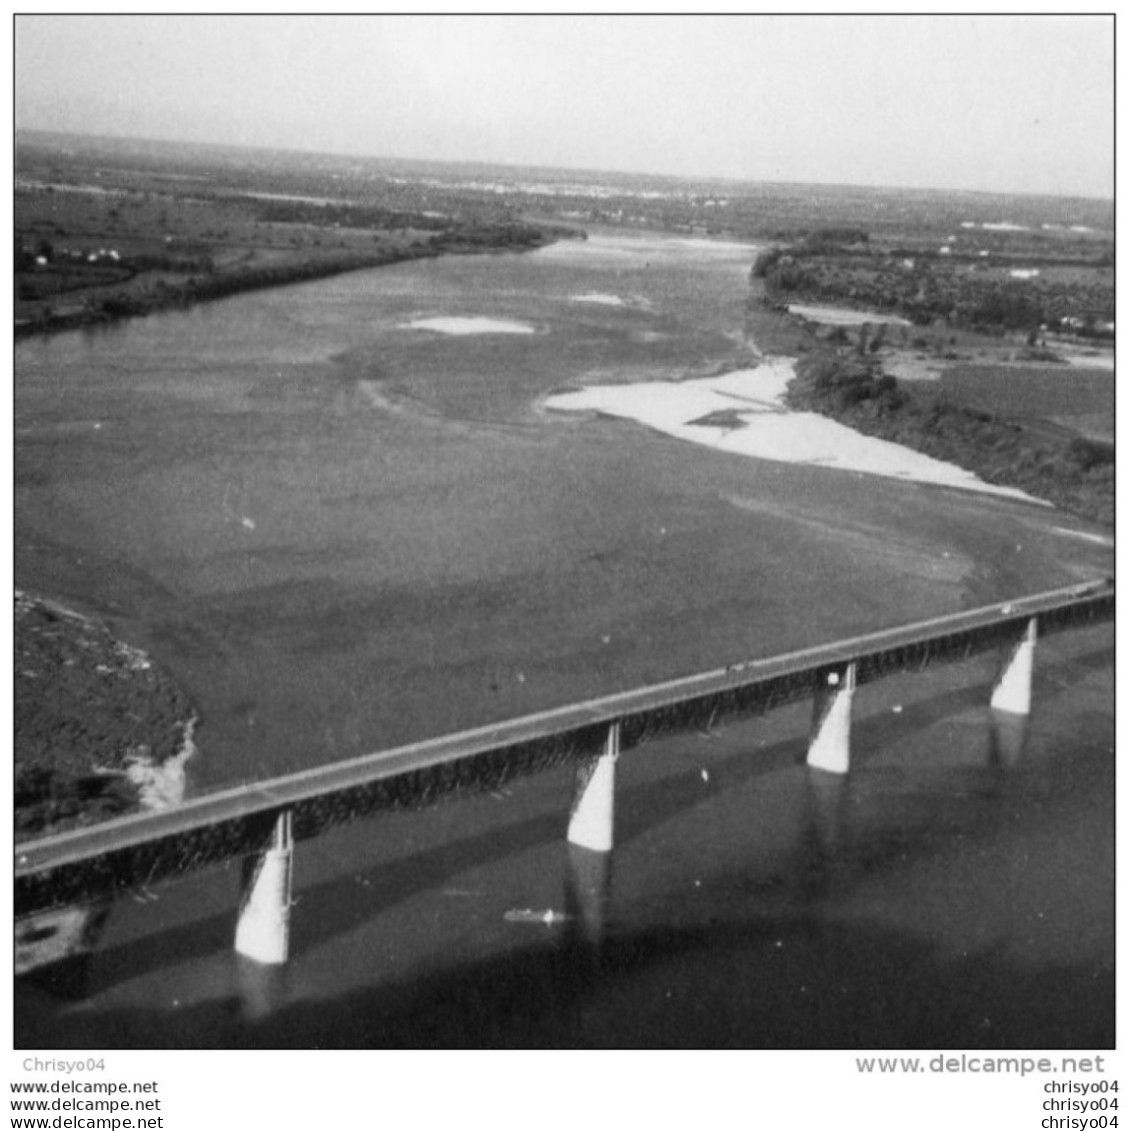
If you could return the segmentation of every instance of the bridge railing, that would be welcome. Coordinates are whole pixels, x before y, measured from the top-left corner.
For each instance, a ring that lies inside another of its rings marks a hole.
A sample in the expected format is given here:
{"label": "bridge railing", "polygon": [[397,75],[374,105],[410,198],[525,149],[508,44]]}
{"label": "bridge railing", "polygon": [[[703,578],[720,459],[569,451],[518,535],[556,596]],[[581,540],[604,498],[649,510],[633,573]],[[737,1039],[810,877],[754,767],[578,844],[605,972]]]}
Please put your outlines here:
{"label": "bridge railing", "polygon": [[570,763],[577,767],[568,828],[568,842],[599,852],[609,852],[614,842],[614,778],[618,754],[665,735],[706,728],[810,698],[815,706],[807,757],[810,766],[837,774],[849,769],[851,706],[855,688],[890,675],[962,660],[998,648],[1003,655],[991,698],[991,707],[1020,716],[1030,713],[1034,649],[1039,637],[1112,619],[1115,601],[1113,581],[1102,580],[911,624],[766,659],[736,663],[720,669],[201,796],[169,810],[143,812],[16,845],[15,911],[21,917],[72,904],[110,899],[120,892],[238,858],[243,859],[243,880],[236,927],[236,950],[262,962],[283,962],[287,956],[293,843],[383,810],[421,807],[441,794],[467,787],[494,789],[512,778]]}

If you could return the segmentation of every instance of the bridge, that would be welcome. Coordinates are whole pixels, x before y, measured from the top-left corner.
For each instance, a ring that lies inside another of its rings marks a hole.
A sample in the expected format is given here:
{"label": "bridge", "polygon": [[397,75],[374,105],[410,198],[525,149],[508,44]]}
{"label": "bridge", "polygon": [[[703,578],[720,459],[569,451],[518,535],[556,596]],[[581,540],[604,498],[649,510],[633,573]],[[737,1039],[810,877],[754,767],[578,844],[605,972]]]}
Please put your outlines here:
{"label": "bridge", "polygon": [[723,668],[201,796],[172,809],[139,813],[16,845],[14,904],[18,919],[77,904],[104,903],[129,890],[241,858],[241,888],[234,920],[235,951],[266,965],[288,960],[293,855],[296,843],[382,811],[422,807],[443,794],[467,788],[494,790],[513,778],[568,764],[576,766],[567,831],[568,842],[605,859],[615,845],[615,765],[620,755],[663,736],[701,730],[811,698],[814,706],[806,760],[815,770],[841,775],[850,771],[852,702],[857,688],[886,677],[999,650],[1002,657],[989,702],[994,711],[1019,718],[1031,713],[1035,644],[1042,637],[1111,620],[1115,611],[1114,582],[1103,579],[772,657],[731,664]]}

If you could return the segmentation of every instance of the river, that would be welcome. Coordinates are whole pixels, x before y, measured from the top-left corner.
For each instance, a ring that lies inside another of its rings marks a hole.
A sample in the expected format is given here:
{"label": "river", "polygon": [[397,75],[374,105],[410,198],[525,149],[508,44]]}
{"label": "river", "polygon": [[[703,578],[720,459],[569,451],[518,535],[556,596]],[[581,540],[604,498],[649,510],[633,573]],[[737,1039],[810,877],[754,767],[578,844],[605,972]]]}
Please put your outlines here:
{"label": "river", "polygon": [[[205,791],[659,680],[1112,573],[1113,549],[1094,526],[1029,502],[821,466],[763,460],[697,446],[628,422],[552,411],[553,395],[611,383],[705,377],[740,366],[750,331],[759,342],[775,315],[745,313],[751,246],[599,234],[519,256],[455,257],[396,265],[16,345],[15,404],[15,583],[100,615],[171,671],[201,709],[190,787]],[[472,971],[469,994],[515,945],[548,993],[559,993],[543,949],[524,950],[531,926],[505,913],[560,907],[552,781],[530,784],[514,816],[494,835],[500,799],[477,799],[316,842],[299,877],[321,914],[283,998],[291,1007],[380,996],[370,969],[374,906],[400,905],[423,916],[400,925],[380,964],[391,1033],[409,1041],[411,1002],[441,998],[453,970]],[[599,999],[601,1040],[616,1042],[615,996],[684,950],[687,970],[736,962],[751,915],[772,948],[778,915],[801,956],[827,957],[793,902],[792,881],[739,874],[736,806],[752,790],[769,829],[791,828],[808,786],[782,767],[776,787],[731,767],[733,790],[722,796],[713,774],[708,808],[684,793],[703,766],[693,742],[649,760],[637,788],[648,801],[633,839],[636,880],[624,880],[617,850],[617,889],[634,909],[618,960],[629,972]],[[215,1023],[212,1007],[235,991],[224,946],[223,879],[173,885],[145,929],[135,908],[115,915],[92,992],[110,1029],[70,1034],[158,1042],[157,1030],[190,1042]],[[1058,661],[1059,691],[1075,695],[1051,721],[1035,794],[1054,776],[1054,729],[1100,690],[1102,642]],[[906,822],[859,818],[875,837],[909,837],[922,820],[916,777],[906,799],[904,751],[881,782]],[[1109,699],[1076,755],[1087,798],[1101,798]],[[999,804],[1022,807],[1010,791],[1005,802],[974,803],[970,837],[999,837]],[[920,976],[929,965],[903,937],[922,910],[907,903],[886,922]],[[1086,912],[1098,954],[1109,894],[1099,877]],[[957,849],[926,819],[927,869]],[[714,894],[689,910],[669,893],[694,879]],[[864,866],[879,902],[907,881]],[[346,1005],[345,1041],[380,1042]],[[266,1040],[252,1015],[216,1040]],[[720,765],[737,766],[744,737],[714,745]],[[760,832],[756,858],[775,876],[774,836]],[[193,1022],[167,1030],[172,1003],[193,1003]],[[677,827],[674,858],[656,856],[663,826]],[[521,332],[451,333],[468,319]],[[696,843],[706,855],[705,875],[682,876]],[[763,883],[790,894],[765,912]],[[641,998],[658,1010],[657,986],[648,982]],[[867,954],[866,927],[847,944]],[[550,1039],[527,1017],[531,1043]],[[971,759],[983,769],[984,742],[977,738]],[[664,956],[653,968],[636,947]]]}

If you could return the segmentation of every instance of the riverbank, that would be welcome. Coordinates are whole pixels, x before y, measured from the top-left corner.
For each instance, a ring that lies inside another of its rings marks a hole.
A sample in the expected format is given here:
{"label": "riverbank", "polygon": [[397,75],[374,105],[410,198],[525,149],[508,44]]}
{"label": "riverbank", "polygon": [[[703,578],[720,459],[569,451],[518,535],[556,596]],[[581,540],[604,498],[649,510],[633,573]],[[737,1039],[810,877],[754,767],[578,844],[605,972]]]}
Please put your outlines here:
{"label": "riverbank", "polygon": [[109,323],[258,290],[317,280],[349,272],[444,255],[479,254],[534,250],[556,241],[564,233],[526,225],[506,225],[495,228],[478,226],[462,230],[457,228],[418,240],[411,237],[390,238],[375,252],[316,253],[309,251],[252,256],[233,265],[176,278],[154,271],[140,271],[109,291],[100,283],[90,288],[79,287],[68,295],[69,305],[43,305],[16,312],[15,337],[20,338]]}
{"label": "riverbank", "polygon": [[917,385],[912,389],[883,370],[881,361],[824,345],[805,354],[796,364],[796,379],[790,384],[786,400],[791,409],[817,412],[871,437],[887,440],[972,472],[989,484],[1018,489],[1072,513],[1113,527],[1115,520],[1115,446],[1078,436],[1039,432],[973,407],[941,401]]}
{"label": "riverbank", "polygon": [[433,209],[430,187],[356,180],[323,186],[327,193],[296,193],[292,172],[255,165],[214,163],[214,156],[166,152],[156,168],[136,157],[93,150],[31,145],[21,147],[14,203],[15,250],[14,315],[16,337],[97,325],[249,292],[423,258],[533,249],[567,236],[583,237],[583,232],[546,221],[524,219],[510,208],[484,205],[459,197],[442,210]]}
{"label": "riverbank", "polygon": [[14,620],[14,769],[15,833],[17,840],[47,835],[145,808],[177,804],[183,797],[185,764],[194,751],[195,710],[186,696],[147,654],[116,638],[103,624],[54,602],[16,590]]}
{"label": "riverbank", "polygon": [[634,420],[672,436],[718,450],[764,460],[813,465],[1026,499],[1025,492],[986,482],[964,469],[903,446],[860,433],[820,412],[792,411],[789,392],[797,374],[794,360],[786,357],[764,357],[754,368],[734,370],[715,377],[684,381],[656,382],[587,387],[578,392],[550,396],[545,406],[556,411],[587,411]]}
{"label": "riverbank", "polygon": [[859,228],[816,229],[797,242],[775,245],[759,254],[752,270],[753,280],[763,280],[766,301],[778,307],[806,304],[858,307],[880,313],[871,321],[892,320],[922,328],[943,321],[948,329],[975,330],[992,336],[1018,332],[1035,340],[1049,331],[1078,336],[1081,341],[1113,343],[1115,310],[1112,235],[1059,228],[1000,232],[997,227],[971,225],[943,238],[924,232],[893,238]]}

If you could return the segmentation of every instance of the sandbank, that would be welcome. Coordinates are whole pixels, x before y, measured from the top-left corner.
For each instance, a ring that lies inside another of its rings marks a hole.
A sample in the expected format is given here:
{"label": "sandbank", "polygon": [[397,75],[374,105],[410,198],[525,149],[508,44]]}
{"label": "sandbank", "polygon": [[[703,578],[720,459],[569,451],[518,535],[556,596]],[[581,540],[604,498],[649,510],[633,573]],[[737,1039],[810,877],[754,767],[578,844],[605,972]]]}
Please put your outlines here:
{"label": "sandbank", "polygon": [[795,371],[791,358],[770,358],[757,368],[731,372],[721,376],[680,382],[660,381],[589,387],[579,391],[554,395],[546,401],[547,408],[565,411],[591,411],[637,421],[671,436],[743,456],[784,462],[814,464],[837,469],[978,491],[1041,503],[1018,489],[988,484],[971,472],[888,441],[863,435],[821,414],[789,411],[783,400]]}
{"label": "sandbank", "polygon": [[857,311],[840,308],[793,304],[786,307],[789,313],[823,325],[840,326],[861,325],[865,323],[884,324],[907,326],[912,325],[909,321],[899,316],[875,312]]}
{"label": "sandbank", "polygon": [[625,305],[624,301],[620,296],[602,293],[588,293],[584,294],[576,295],[571,296],[571,301],[578,302],[599,304],[613,306],[621,306]]}
{"label": "sandbank", "polygon": [[453,335],[500,334],[532,334],[536,332],[534,327],[517,321],[484,317],[456,316],[445,316],[416,319],[401,326],[401,328],[426,330]]}

